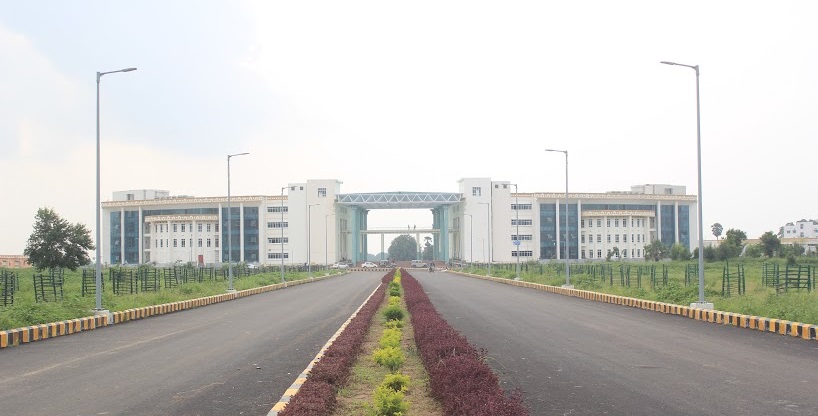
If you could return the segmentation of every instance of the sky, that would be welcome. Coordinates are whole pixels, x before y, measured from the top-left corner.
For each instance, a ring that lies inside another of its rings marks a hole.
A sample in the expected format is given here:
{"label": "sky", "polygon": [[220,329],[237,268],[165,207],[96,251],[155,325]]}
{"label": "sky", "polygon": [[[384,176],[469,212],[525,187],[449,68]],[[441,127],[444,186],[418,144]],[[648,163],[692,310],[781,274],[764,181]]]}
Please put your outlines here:
{"label": "sky", "polygon": [[[623,191],[636,184],[663,183],[686,186],[689,194],[697,194],[696,105],[695,72],[689,68],[659,64],[664,60],[700,66],[703,219],[706,239],[712,223],[743,230],[752,238],[798,219],[818,219],[812,154],[818,154],[818,24],[818,1],[412,1],[78,1],[0,2],[0,170],[4,187],[0,203],[0,254],[22,254],[39,207],[50,207],[67,220],[95,228],[95,73],[137,66],[137,71],[104,75],[100,91],[102,201],[119,189],[168,189],[173,195],[218,196],[227,194],[226,154],[250,152],[231,161],[231,190],[234,195],[277,195],[283,185],[310,179],[339,178],[344,192],[417,191],[457,192],[457,179],[484,176],[518,183],[520,192],[562,192],[565,185],[563,155],[544,152],[544,148],[568,149],[570,192]],[[369,225],[374,228],[431,223],[431,214],[423,210],[372,214]]]}

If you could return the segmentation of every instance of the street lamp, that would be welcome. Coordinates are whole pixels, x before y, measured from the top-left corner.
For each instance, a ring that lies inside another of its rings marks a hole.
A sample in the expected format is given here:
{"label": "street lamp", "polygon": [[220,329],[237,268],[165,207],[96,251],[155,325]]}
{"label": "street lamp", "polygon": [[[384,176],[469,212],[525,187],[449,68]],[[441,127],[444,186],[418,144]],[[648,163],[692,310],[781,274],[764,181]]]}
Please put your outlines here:
{"label": "street lamp", "polygon": [[229,283],[228,292],[234,292],[235,290],[233,286],[232,259],[232,221],[231,198],[230,175],[230,159],[237,156],[248,155],[249,153],[245,152],[243,153],[233,154],[227,155],[228,201],[228,216],[227,214],[228,222],[228,267]]}
{"label": "street lamp", "polygon": [[[564,234],[565,248],[565,263],[566,283],[562,287],[570,288],[574,288],[570,283],[570,266],[569,268],[570,250],[568,236],[568,151],[566,150],[545,149],[546,152],[557,152],[565,154],[565,167],[566,173],[565,177],[566,181],[565,194],[565,230]],[[559,250],[558,245],[556,250]]]}
{"label": "street lamp", "polygon": [[514,280],[519,281],[520,279],[520,247],[521,245],[519,231],[519,213],[520,207],[518,201],[518,184],[512,184],[515,188],[515,194],[516,228],[516,235],[515,239],[513,243],[516,247],[516,260],[517,258],[516,267],[516,276]]}
{"label": "street lamp", "polygon": [[488,272],[487,276],[491,275],[492,255],[492,251],[491,228],[491,221],[490,202],[481,202],[478,204],[483,204],[487,206],[487,226],[488,252]]}
{"label": "street lamp", "polygon": [[96,254],[95,277],[96,304],[94,310],[100,313],[104,313],[101,304],[102,287],[101,254],[100,242],[101,238],[101,213],[100,180],[100,89],[100,80],[103,75],[114,73],[135,71],[138,68],[126,68],[120,70],[96,73],[96,170],[96,205],[95,209],[96,223]]}
{"label": "street lamp", "polygon": [[[470,263],[474,263],[473,262],[473,215],[471,214],[464,214],[464,216],[469,216],[470,218]],[[470,265],[471,268],[471,264]]]}
{"label": "street lamp", "polygon": [[280,256],[281,264],[280,270],[281,276],[281,282],[286,283],[285,279],[284,262],[284,191],[288,187],[281,187],[281,198],[280,200],[281,204],[280,209],[281,221],[279,227],[281,230],[281,239],[280,237],[281,252]]}
{"label": "street lamp", "polygon": [[714,305],[705,301],[704,292],[704,275],[703,240],[702,197],[701,141],[700,126],[700,110],[699,87],[699,65],[689,65],[666,61],[661,61],[662,64],[688,67],[695,71],[696,79],[696,95],[697,117],[697,151],[698,173],[698,232],[699,236],[698,240],[698,266],[699,288],[699,302],[691,303],[691,307],[706,309],[713,309]]}
{"label": "street lamp", "polygon": [[308,207],[308,263],[308,277],[312,278],[311,273],[311,207],[319,204],[309,204]]}
{"label": "street lamp", "polygon": [[329,216],[335,216],[335,214],[325,214],[325,264],[328,268],[328,225],[327,221]]}

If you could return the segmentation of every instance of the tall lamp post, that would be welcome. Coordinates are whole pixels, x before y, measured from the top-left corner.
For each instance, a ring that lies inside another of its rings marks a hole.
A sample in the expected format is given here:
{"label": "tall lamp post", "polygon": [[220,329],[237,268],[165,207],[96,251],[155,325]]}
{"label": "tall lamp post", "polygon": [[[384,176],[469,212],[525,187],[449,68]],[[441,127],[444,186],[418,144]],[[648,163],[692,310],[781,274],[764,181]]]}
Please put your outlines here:
{"label": "tall lamp post", "polygon": [[570,269],[569,265],[570,253],[568,234],[568,151],[566,150],[545,149],[546,152],[557,152],[565,154],[565,172],[566,170],[565,178],[566,182],[565,193],[565,230],[564,235],[565,249],[565,264],[566,282],[562,287],[570,288],[574,288],[570,283]]}
{"label": "tall lamp post", "polygon": [[697,119],[697,152],[698,174],[698,232],[699,236],[698,240],[698,266],[699,288],[699,302],[691,303],[691,307],[705,309],[713,309],[713,303],[705,302],[704,291],[704,271],[703,248],[702,190],[701,145],[700,122],[699,76],[699,65],[689,65],[666,61],[661,61],[662,64],[680,66],[691,68],[695,71],[696,81],[696,97]]}
{"label": "tall lamp post", "polygon": [[466,216],[470,217],[470,263],[473,263],[473,215],[471,214],[464,214],[464,218]]}
{"label": "tall lamp post", "polygon": [[245,152],[243,153],[233,154],[227,155],[227,168],[228,190],[228,225],[227,229],[228,235],[228,265],[229,285],[228,292],[234,292],[232,266],[232,220],[230,174],[230,159],[237,156],[248,155],[249,153]]}
{"label": "tall lamp post", "polygon": [[491,228],[491,217],[490,202],[481,202],[478,204],[483,204],[487,206],[487,228],[488,250],[488,276],[492,275],[491,274],[492,258],[492,251]]}
{"label": "tall lamp post", "polygon": [[308,207],[308,263],[308,277],[312,278],[311,273],[311,210],[312,206],[315,206],[319,204],[309,204]]}
{"label": "tall lamp post", "polygon": [[281,201],[280,209],[281,221],[279,225],[280,226],[281,234],[280,242],[281,248],[280,258],[281,264],[280,270],[281,276],[281,282],[286,283],[285,279],[284,260],[284,191],[288,187],[281,187],[281,196],[280,203]]}
{"label": "tall lamp post", "polygon": [[126,68],[120,70],[96,73],[96,204],[95,208],[96,224],[96,251],[95,280],[96,302],[94,310],[100,313],[104,313],[101,304],[102,287],[101,254],[101,207],[100,184],[100,80],[103,75],[114,73],[135,71],[138,68]]}
{"label": "tall lamp post", "polygon": [[329,216],[335,216],[335,214],[325,214],[325,266],[329,267],[328,262],[328,223],[327,221]]}
{"label": "tall lamp post", "polygon": [[516,247],[516,276],[514,280],[519,281],[520,279],[520,247],[521,245],[519,231],[519,210],[520,210],[518,198],[518,184],[512,184],[515,188],[515,205],[516,217],[515,221],[516,225],[516,235],[515,239],[513,243]]}

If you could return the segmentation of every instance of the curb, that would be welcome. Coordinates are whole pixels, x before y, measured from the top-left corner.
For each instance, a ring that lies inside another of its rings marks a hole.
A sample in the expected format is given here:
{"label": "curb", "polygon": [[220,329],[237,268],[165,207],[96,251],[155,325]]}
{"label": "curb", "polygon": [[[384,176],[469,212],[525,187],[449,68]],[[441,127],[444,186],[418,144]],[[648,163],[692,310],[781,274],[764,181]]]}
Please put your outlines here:
{"label": "curb", "polygon": [[272,407],[266,416],[277,416],[279,412],[283,410],[289,402],[291,398],[297,394],[300,388],[304,383],[309,375],[313,367],[323,356],[327,350],[333,343],[343,332],[352,320],[370,299],[380,288],[382,284],[377,287],[373,291],[341,326],[336,332],[325,344],[314,358],[296,379],[294,383],[287,389],[279,401]]}
{"label": "curb", "polygon": [[449,270],[449,273],[485,280],[493,281],[515,286],[530,288],[572,297],[576,297],[588,300],[625,306],[685,317],[695,320],[784,335],[800,338],[804,340],[818,340],[818,325],[808,324],[803,323],[716,310],[709,310],[661,302],[621,296],[583,290],[566,288],[522,281],[517,281],[501,278],[466,273]]}
{"label": "curb", "polygon": [[346,274],[342,273],[337,275],[323,276],[253,288],[235,292],[193,299],[114,312],[104,315],[90,316],[69,320],[0,331],[0,349],[17,346],[28,343],[81,332],[140,319],[177,312],[232,300],[239,298],[281,289],[292,286],[308,283]]}

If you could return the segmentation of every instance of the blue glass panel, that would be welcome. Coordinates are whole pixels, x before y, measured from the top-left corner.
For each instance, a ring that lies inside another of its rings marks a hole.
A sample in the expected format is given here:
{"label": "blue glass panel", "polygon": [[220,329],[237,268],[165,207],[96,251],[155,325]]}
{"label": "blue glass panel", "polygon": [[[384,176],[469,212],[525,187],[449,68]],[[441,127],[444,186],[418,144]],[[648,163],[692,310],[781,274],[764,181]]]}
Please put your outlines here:
{"label": "blue glass panel", "polygon": [[686,247],[690,250],[690,232],[689,205],[681,205],[678,207],[679,229],[679,236],[680,244]]}
{"label": "blue glass panel", "polygon": [[669,247],[673,245],[675,240],[675,216],[674,207],[670,205],[665,206],[661,206],[661,223],[660,238],[663,244]]}
{"label": "blue glass panel", "polygon": [[259,212],[258,207],[244,207],[244,260],[249,263],[259,261]]}
{"label": "blue glass panel", "polygon": [[125,211],[124,216],[124,226],[123,243],[124,259],[126,264],[139,264],[139,211]]}
{"label": "blue glass panel", "polygon": [[109,264],[119,264],[122,257],[122,253],[120,243],[120,234],[122,230],[121,218],[120,211],[110,212],[110,257]]}
{"label": "blue glass panel", "polygon": [[556,259],[556,204],[540,204],[540,259]]}
{"label": "blue glass panel", "polygon": [[[226,206],[222,211],[222,218],[221,222],[222,226],[222,261],[226,263],[232,255],[232,261],[237,263],[240,259],[240,222],[239,207],[231,207],[230,212],[230,227],[228,227],[228,212]],[[228,256],[228,228],[230,229],[230,242],[232,242],[231,252]]]}

